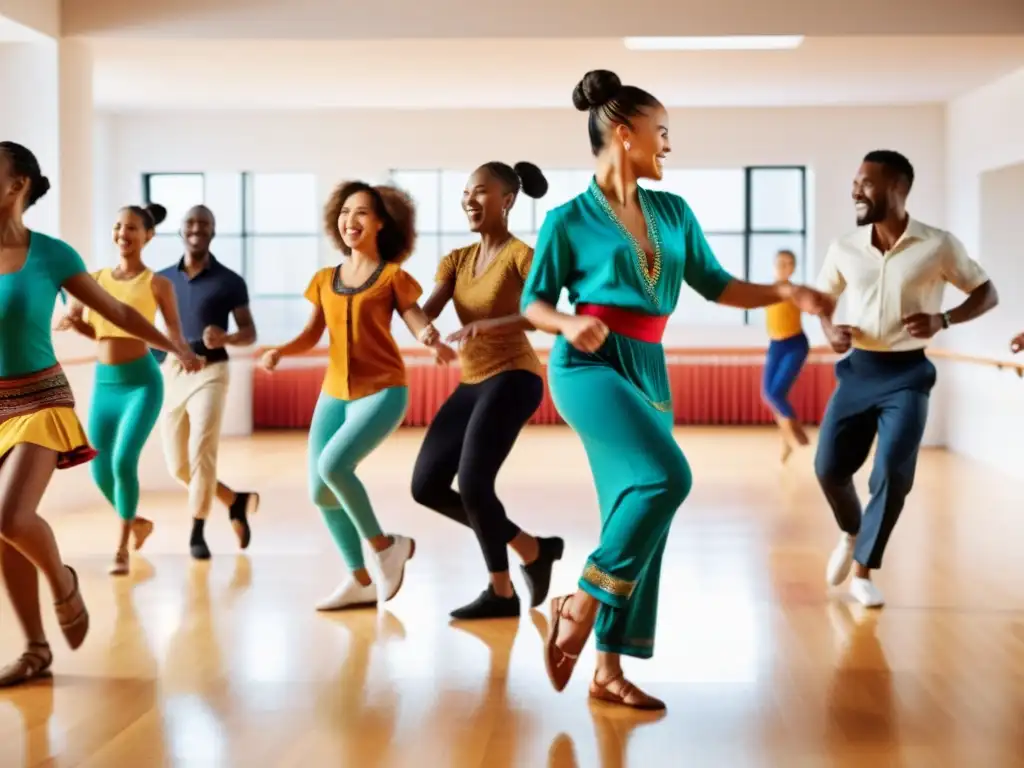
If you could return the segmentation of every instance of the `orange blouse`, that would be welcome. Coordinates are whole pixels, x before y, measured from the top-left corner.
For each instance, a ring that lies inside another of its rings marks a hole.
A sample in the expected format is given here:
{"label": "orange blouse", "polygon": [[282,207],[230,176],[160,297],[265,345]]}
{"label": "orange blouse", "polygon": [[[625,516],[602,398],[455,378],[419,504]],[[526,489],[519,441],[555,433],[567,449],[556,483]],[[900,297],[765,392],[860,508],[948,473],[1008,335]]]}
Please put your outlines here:
{"label": "orange blouse", "polygon": [[308,300],[323,311],[329,336],[329,362],[322,389],[325,394],[340,400],[355,400],[391,387],[407,385],[405,366],[399,349],[391,333],[391,322],[394,311],[402,313],[414,306],[422,293],[422,288],[414,278],[395,264],[381,262],[380,266],[362,286],[352,289],[341,284],[338,266],[320,269],[314,276],[304,294]]}

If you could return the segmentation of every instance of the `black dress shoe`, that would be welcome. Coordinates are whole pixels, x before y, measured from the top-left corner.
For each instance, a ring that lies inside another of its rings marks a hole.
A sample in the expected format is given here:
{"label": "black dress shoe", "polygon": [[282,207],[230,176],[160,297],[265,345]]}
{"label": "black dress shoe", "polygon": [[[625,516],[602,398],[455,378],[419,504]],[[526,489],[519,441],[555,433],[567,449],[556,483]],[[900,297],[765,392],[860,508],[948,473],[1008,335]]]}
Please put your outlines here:
{"label": "black dress shoe", "polygon": [[229,519],[239,541],[240,548],[244,550],[249,546],[251,539],[251,531],[247,515],[254,513],[259,505],[259,495],[255,493],[236,493],[236,498],[229,509]]}
{"label": "black dress shoe", "polygon": [[510,597],[497,596],[492,587],[488,586],[486,590],[481,593],[477,599],[467,605],[452,611],[450,615],[453,619],[462,620],[501,618],[520,617],[520,602],[518,596],[514,594]]}
{"label": "black dress shoe", "polygon": [[530,602],[532,609],[540,606],[547,598],[554,563],[562,557],[564,550],[564,540],[555,536],[551,538],[538,538],[539,552],[537,559],[526,565],[521,565],[521,570],[526,581],[530,594]]}

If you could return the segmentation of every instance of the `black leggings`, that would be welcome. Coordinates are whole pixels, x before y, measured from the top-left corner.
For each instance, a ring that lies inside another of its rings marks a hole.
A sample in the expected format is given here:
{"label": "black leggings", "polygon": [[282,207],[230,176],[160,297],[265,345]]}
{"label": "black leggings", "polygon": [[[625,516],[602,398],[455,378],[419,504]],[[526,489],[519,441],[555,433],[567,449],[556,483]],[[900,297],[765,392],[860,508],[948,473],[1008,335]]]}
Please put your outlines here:
{"label": "black leggings", "polygon": [[[437,413],[426,434],[413,472],[412,495],[417,502],[455,521],[473,529],[478,539],[488,568],[492,574],[509,570],[507,545],[521,530],[508,518],[495,490],[496,477],[523,427],[540,404],[543,394],[543,384],[540,377],[530,371],[514,370],[497,374],[477,384],[460,384]],[[457,475],[459,492],[454,491],[451,484]]]}

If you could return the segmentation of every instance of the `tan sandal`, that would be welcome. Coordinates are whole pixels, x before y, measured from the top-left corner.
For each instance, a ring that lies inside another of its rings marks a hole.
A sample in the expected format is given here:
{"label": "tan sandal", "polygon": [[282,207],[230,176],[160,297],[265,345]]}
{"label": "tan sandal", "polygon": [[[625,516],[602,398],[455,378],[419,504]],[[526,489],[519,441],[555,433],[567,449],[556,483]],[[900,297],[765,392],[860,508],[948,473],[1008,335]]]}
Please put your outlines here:
{"label": "tan sandal", "polygon": [[549,679],[556,691],[563,691],[573,673],[579,654],[586,642],[586,637],[577,652],[571,652],[559,647],[557,643],[559,628],[562,621],[571,622],[575,621],[570,613],[563,611],[573,596],[554,597],[550,602],[550,623],[546,643],[545,659],[547,672]]}
{"label": "tan sandal", "polygon": [[134,550],[139,551],[147,539],[152,533],[154,529],[154,525],[150,520],[136,516],[132,523],[131,529],[134,541]]}
{"label": "tan sandal", "polygon": [[79,589],[79,581],[76,571],[70,566],[65,566],[72,576],[73,586],[69,596],[55,603],[55,609],[61,629],[71,649],[74,650],[80,647],[88,633],[89,627],[89,615]]}
{"label": "tan sandal", "polygon": [[[598,683],[596,677],[591,681],[589,695],[593,699],[624,706],[639,710],[652,711],[664,710],[666,706],[664,702],[647,694],[626,679],[621,671],[617,676],[604,683]],[[620,684],[617,691],[610,690],[610,686],[616,683]]]}
{"label": "tan sandal", "polygon": [[54,657],[47,642],[30,642],[27,650],[15,661],[0,669],[0,688],[14,687],[39,679],[44,679],[52,677],[50,669]]}

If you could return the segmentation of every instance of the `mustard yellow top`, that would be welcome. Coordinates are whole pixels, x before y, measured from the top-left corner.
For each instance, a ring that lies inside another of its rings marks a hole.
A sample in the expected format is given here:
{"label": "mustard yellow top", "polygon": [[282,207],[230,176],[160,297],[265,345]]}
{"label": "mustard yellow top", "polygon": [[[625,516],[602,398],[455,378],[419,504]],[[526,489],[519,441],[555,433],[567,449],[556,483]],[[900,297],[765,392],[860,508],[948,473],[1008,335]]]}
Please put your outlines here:
{"label": "mustard yellow top", "polygon": [[382,262],[362,286],[351,288],[341,284],[338,267],[327,267],[315,273],[304,295],[306,299],[323,311],[329,338],[329,360],[322,391],[330,397],[347,401],[366,397],[384,389],[407,384],[405,365],[399,349],[391,333],[391,323],[394,312],[403,313],[414,306],[423,290],[414,278],[395,264]]}
{"label": "mustard yellow top", "polygon": [[[453,251],[441,261],[436,276],[437,283],[454,282],[453,302],[460,321],[464,326],[471,322],[519,314],[521,294],[532,263],[533,248],[513,237],[501,250],[479,276],[475,274],[480,248],[479,243]],[[499,373],[512,370],[526,370],[541,375],[542,365],[522,328],[476,336],[465,340],[460,349],[461,381],[467,384],[478,383]]]}
{"label": "mustard yellow top", "polygon": [[[97,283],[113,297],[135,309],[151,323],[155,321],[158,304],[152,288],[154,273],[148,269],[129,279],[114,279],[112,268],[105,268],[92,274]],[[93,327],[97,340],[105,338],[135,338],[101,316],[86,309],[84,320]]]}
{"label": "mustard yellow top", "polygon": [[781,341],[802,333],[801,312],[793,303],[786,301],[777,303],[766,308],[765,312],[767,332],[771,340]]}

